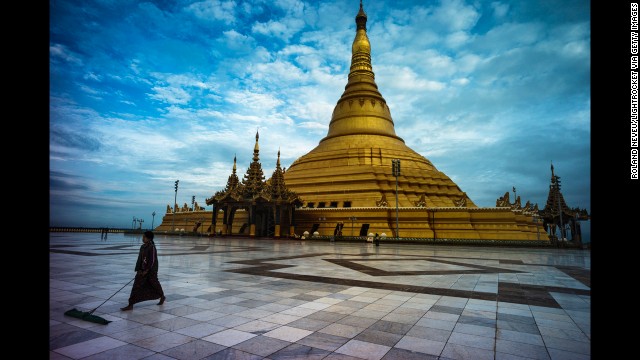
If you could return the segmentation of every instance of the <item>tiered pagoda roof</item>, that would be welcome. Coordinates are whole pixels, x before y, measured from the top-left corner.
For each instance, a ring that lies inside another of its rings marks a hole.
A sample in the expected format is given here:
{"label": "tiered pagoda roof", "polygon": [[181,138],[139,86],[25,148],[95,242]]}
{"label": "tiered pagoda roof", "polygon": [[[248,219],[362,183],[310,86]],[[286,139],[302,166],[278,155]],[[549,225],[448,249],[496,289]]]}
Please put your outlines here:
{"label": "tiered pagoda roof", "polygon": [[241,183],[236,173],[236,158],[234,155],[234,162],[232,174],[229,177],[225,189],[217,192],[210,198],[206,199],[207,206],[222,202],[253,202],[259,200],[264,202],[287,203],[299,203],[300,201],[295,193],[287,188],[284,179],[284,172],[280,164],[280,151],[278,151],[278,155],[276,167],[271,178],[265,181],[265,178],[261,164],[259,160],[259,133],[256,133],[256,141],[254,148],[252,160]]}

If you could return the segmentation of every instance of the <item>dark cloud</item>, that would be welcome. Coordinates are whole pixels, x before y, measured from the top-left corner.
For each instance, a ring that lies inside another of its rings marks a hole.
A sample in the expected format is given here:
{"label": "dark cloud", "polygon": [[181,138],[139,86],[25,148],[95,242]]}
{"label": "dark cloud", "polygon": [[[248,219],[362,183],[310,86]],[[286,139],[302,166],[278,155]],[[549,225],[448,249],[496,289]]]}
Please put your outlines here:
{"label": "dark cloud", "polygon": [[85,134],[73,133],[54,127],[50,129],[50,144],[60,145],[66,147],[89,151],[99,151],[101,148],[101,144],[99,140],[94,137]]}
{"label": "dark cloud", "polygon": [[51,172],[50,170],[50,177],[63,178],[77,178],[78,176],[71,174],[59,171],[52,170]]}
{"label": "dark cloud", "polygon": [[54,171],[50,173],[50,191],[77,191],[75,190],[85,191],[90,190],[90,187],[81,182],[85,180],[71,174],[68,174]]}

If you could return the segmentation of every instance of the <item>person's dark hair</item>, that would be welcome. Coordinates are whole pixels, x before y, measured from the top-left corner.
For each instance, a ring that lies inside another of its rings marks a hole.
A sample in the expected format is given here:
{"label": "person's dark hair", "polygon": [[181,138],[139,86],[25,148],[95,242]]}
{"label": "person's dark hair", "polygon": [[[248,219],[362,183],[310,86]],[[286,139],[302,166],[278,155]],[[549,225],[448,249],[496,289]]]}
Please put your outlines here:
{"label": "person's dark hair", "polygon": [[154,238],[154,233],[151,231],[145,231],[144,233],[144,237],[145,237],[152,241]]}

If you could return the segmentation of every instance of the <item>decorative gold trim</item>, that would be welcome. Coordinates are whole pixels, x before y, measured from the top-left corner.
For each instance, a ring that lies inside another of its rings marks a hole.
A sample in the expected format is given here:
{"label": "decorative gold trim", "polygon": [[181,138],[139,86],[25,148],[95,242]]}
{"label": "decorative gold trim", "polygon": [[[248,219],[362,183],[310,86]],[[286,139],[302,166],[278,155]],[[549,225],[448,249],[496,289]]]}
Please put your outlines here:
{"label": "decorative gold trim", "polygon": [[387,207],[388,205],[388,203],[385,194],[382,194],[382,195],[381,199],[376,201],[376,206],[379,207]]}

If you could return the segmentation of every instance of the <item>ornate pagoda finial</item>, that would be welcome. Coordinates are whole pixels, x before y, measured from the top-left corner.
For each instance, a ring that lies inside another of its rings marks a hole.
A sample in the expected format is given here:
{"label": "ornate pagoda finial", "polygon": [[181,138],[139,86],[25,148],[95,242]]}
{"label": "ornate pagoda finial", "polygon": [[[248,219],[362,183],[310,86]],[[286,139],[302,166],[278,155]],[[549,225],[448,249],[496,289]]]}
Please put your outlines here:
{"label": "ornate pagoda finial", "polygon": [[256,135],[256,142],[254,147],[254,151],[253,160],[254,162],[259,160],[259,146],[258,142],[259,138],[259,134],[257,130]]}
{"label": "ornate pagoda finial", "polygon": [[277,161],[276,166],[279,167],[280,167],[280,147],[277,154]]}
{"label": "ornate pagoda finial", "polygon": [[372,70],[371,59],[371,46],[366,31],[367,14],[364,11],[361,1],[359,11],[355,19],[357,27],[355,37],[352,46],[352,58],[349,78],[356,75],[365,75],[375,77],[375,76]]}
{"label": "ornate pagoda finial", "polygon": [[237,170],[236,161],[236,154],[234,154],[234,159],[233,170],[233,174],[236,174],[236,168]]}
{"label": "ornate pagoda finial", "polygon": [[357,29],[363,28],[362,29],[366,30],[366,26],[367,16],[365,12],[364,11],[362,1],[360,1],[360,6],[359,11],[356,17],[356,22],[358,26]]}

